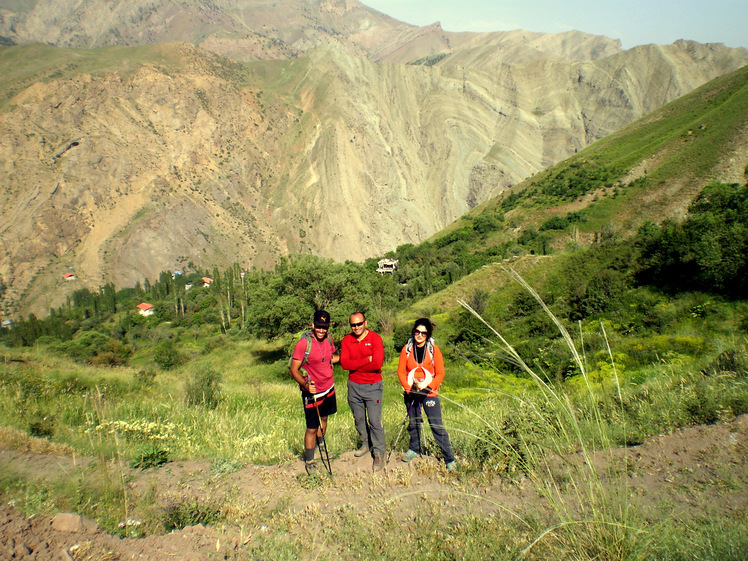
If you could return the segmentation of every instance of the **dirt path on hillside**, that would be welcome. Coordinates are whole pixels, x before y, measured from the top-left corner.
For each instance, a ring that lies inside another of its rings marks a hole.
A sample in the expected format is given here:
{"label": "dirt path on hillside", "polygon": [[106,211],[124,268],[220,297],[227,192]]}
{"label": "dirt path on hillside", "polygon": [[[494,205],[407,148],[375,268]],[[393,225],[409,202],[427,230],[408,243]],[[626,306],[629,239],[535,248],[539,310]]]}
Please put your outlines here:
{"label": "dirt path on hillside", "polygon": [[[279,466],[247,466],[233,473],[217,474],[210,462],[174,462],[149,471],[126,470],[131,494],[152,494],[155,509],[174,502],[190,501],[235,504],[238,496],[246,508],[295,516],[311,512],[338,512],[347,508],[371,517],[381,516],[384,505],[393,506],[406,522],[409,507],[427,498],[441,505],[453,520],[466,514],[485,515],[507,510],[525,515],[541,507],[543,503],[531,482],[521,479],[510,482],[496,478],[482,481],[474,475],[448,473],[434,458],[423,458],[406,465],[393,455],[385,473],[371,474],[371,459],[356,458],[348,451],[333,461],[333,480],[321,476],[311,490],[301,462]],[[666,500],[669,516],[686,516],[709,511],[736,518],[748,515],[748,415],[728,423],[687,428],[670,435],[661,435],[641,445],[595,456],[593,460],[601,469],[603,482],[620,485],[610,477],[625,479],[631,501],[641,506],[645,514],[657,515],[657,510]],[[27,518],[10,504],[0,505],[0,559],[75,560],[163,560],[252,559],[249,549],[277,518],[267,515],[267,523],[258,522],[247,527],[192,526],[164,535],[154,535],[139,539],[120,538],[100,530],[94,522],[73,514],[60,514],[53,518],[42,516]],[[0,464],[6,472],[38,477],[74,477],[79,470],[89,469],[91,461],[5,450],[0,452]],[[614,464],[626,466],[613,476],[601,467],[613,457]]]}

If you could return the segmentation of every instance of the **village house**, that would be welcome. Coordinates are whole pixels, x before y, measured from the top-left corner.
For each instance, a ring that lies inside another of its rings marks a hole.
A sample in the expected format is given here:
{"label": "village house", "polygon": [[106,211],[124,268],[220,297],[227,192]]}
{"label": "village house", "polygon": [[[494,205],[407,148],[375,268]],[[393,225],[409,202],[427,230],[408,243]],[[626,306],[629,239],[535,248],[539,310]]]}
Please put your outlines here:
{"label": "village house", "polygon": [[378,261],[378,266],[376,271],[381,274],[387,273],[391,274],[398,269],[399,260],[393,259],[383,258]]}
{"label": "village house", "polygon": [[155,314],[154,305],[144,302],[136,306],[139,310],[140,315],[147,316],[145,317]]}

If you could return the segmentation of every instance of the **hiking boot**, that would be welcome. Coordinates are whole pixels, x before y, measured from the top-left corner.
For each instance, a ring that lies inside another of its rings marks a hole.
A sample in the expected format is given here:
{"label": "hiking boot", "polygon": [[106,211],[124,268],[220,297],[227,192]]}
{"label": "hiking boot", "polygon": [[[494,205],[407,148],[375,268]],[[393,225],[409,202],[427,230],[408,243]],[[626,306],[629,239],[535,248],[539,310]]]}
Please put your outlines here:
{"label": "hiking boot", "polygon": [[374,456],[373,465],[373,471],[375,472],[380,471],[384,469],[385,465],[384,457],[380,455],[376,455]]}
{"label": "hiking boot", "polygon": [[458,468],[455,460],[446,463],[446,467],[447,471],[454,472],[458,471]]}
{"label": "hiking boot", "polygon": [[304,461],[306,472],[309,476],[310,475],[317,472],[318,468],[317,463],[315,460]]}
{"label": "hiking boot", "polygon": [[402,461],[407,462],[409,462],[419,455],[418,453],[410,449],[405,453],[404,453],[402,457]]}
{"label": "hiking boot", "polygon": [[362,444],[361,447],[354,452],[354,457],[361,457],[368,453],[369,451],[369,446],[366,444]]}

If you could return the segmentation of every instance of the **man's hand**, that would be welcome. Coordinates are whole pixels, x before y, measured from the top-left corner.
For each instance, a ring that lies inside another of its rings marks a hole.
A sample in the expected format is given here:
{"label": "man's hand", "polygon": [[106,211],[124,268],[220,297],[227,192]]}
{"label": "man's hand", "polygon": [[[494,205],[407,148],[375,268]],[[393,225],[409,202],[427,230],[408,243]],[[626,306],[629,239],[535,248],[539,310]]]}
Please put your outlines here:
{"label": "man's hand", "polygon": [[316,393],[316,389],[315,384],[311,380],[307,380],[303,385],[302,383],[302,388],[309,393],[313,395]]}

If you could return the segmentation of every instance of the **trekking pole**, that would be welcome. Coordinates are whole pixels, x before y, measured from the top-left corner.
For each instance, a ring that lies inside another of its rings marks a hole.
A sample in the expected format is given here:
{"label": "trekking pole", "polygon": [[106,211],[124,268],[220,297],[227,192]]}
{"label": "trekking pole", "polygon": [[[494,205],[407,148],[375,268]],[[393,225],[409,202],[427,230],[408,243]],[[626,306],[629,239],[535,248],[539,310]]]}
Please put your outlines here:
{"label": "trekking pole", "polygon": [[411,410],[416,400],[412,400],[408,409],[405,418],[403,422],[400,427],[398,434],[388,454],[385,464],[389,463],[391,456],[399,440],[403,430],[405,426],[408,422],[410,417]]}
{"label": "trekking pole", "polygon": [[318,437],[318,445],[320,449],[320,456],[323,464],[332,478],[332,473],[330,459],[325,439],[325,430],[323,429],[321,417],[319,409],[319,405],[315,393],[313,396],[314,404],[317,414],[319,422],[319,431],[322,435]]}

